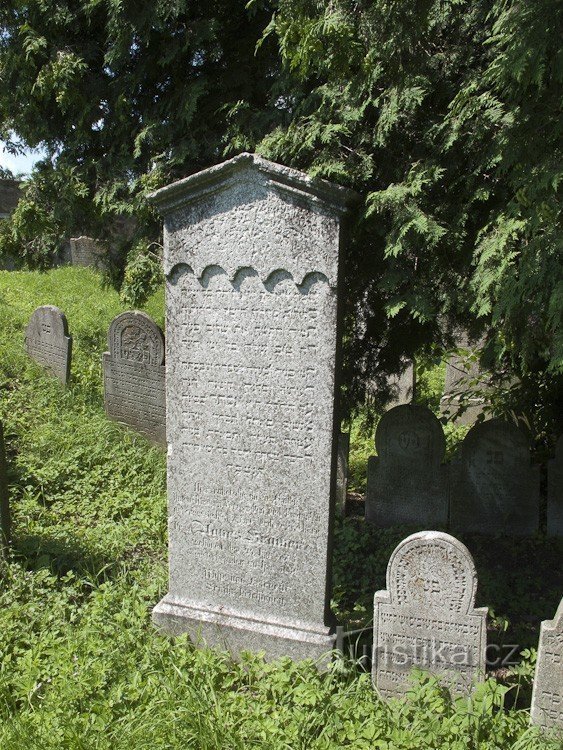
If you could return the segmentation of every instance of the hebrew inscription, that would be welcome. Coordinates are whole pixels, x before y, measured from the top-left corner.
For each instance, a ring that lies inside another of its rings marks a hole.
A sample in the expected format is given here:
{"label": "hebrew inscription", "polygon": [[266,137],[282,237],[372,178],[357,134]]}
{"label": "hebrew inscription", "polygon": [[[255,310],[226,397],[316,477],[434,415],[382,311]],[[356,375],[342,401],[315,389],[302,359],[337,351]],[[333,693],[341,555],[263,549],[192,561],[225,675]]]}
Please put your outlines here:
{"label": "hebrew inscription", "polygon": [[58,308],[54,306],[43,306],[36,309],[32,315],[27,327],[25,337],[25,348],[30,357],[65,384],[69,381],[71,362],[72,340],[68,333],[68,324],[64,313]]}
{"label": "hebrew inscription", "polygon": [[387,590],[376,592],[374,599],[374,636],[372,678],[374,686],[385,697],[401,697],[409,687],[409,675],[415,667],[435,673],[455,693],[468,693],[474,681],[483,679],[485,671],[486,631],[486,608],[474,609],[477,580],[474,564],[469,551],[455,538],[440,532],[420,532],[409,537],[399,544],[391,556],[387,571]]}
{"label": "hebrew inscription", "polygon": [[72,266],[87,267],[102,269],[107,263],[107,250],[102,243],[90,237],[84,236],[70,239],[71,259]]}
{"label": "hebrew inscription", "polygon": [[120,314],[111,323],[108,335],[109,351],[103,354],[104,386],[104,399],[106,412],[109,417],[142,433],[152,441],[165,446],[166,440],[165,369],[164,364],[164,338],[161,330],[146,313],[134,311]]}
{"label": "hebrew inscription", "polygon": [[542,622],[533,687],[531,714],[532,722],[546,728],[552,728],[563,731],[563,599],[559,605],[554,620]]}

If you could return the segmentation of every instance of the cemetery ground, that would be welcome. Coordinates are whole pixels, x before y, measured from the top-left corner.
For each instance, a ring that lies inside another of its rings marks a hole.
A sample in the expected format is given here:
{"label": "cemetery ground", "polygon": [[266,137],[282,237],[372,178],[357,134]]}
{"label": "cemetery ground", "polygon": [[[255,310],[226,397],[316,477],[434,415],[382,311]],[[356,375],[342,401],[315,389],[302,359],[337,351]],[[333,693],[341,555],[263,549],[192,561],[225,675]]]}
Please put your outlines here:
{"label": "cemetery ground", "polygon": [[[311,663],[294,664],[284,659],[267,665],[251,654],[236,664],[219,652],[195,649],[183,638],[173,641],[155,632],[149,612],[167,590],[165,452],[105,418],[103,407],[101,360],[111,319],[124,308],[115,292],[91,269],[65,268],[43,273],[0,272],[0,418],[4,423],[14,524],[14,545],[0,577],[0,747],[4,750],[28,748],[126,748],[277,749],[340,748],[399,750],[430,748],[516,749],[561,747],[529,726],[530,688],[540,620],[552,618],[562,593],[561,541],[536,536],[524,539],[461,536],[474,557],[479,577],[478,606],[490,606],[491,677],[469,699],[452,700],[431,677],[418,677],[406,702],[380,701],[354,659],[362,654],[362,634],[351,639],[352,657],[336,660],[328,672],[319,674]],[[385,571],[392,549],[413,529],[403,528],[380,530],[365,525],[355,504],[350,517],[336,522],[333,610],[349,630],[369,625],[374,591],[385,587]],[[24,354],[23,331],[33,309],[49,303],[65,311],[74,340],[71,383],[66,390]],[[163,296],[158,291],[143,308],[162,326]],[[361,460],[354,461],[354,484],[361,488]],[[515,643],[518,664],[502,665]]]}

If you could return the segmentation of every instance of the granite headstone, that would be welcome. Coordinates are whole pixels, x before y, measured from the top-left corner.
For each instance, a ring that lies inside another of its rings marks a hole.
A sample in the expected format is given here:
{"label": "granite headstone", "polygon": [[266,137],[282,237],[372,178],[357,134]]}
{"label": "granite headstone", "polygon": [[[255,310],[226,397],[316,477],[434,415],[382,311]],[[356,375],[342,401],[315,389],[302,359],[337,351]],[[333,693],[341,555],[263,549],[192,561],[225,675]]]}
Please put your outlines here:
{"label": "granite headstone", "polygon": [[238,654],[242,650],[265,652],[266,657],[321,658],[334,644],[329,607],[331,528],[336,485],[338,423],[336,411],[337,297],[341,220],[356,194],[250,154],[242,155],[160,190],[151,197],[165,218],[164,263],[167,299],[166,365],[170,590],[154,610],[153,619],[160,628],[171,633],[188,632],[192,637]]}
{"label": "granite headstone", "polygon": [[547,534],[550,536],[563,536],[563,436],[560,436],[557,442],[555,452],[555,457],[548,462],[548,483],[547,506]]}
{"label": "granite headstone", "polygon": [[450,503],[450,524],[452,529],[462,532],[478,532],[486,534],[533,535],[539,528],[539,496],[540,480],[539,467],[532,465],[528,440],[524,432],[514,424],[495,419],[477,424],[468,432],[461,446],[461,461],[452,464],[452,487]]}
{"label": "granite headstone", "polygon": [[69,334],[67,320],[63,312],[57,307],[48,305],[37,308],[32,315],[26,329],[25,340],[25,348],[30,357],[66,385],[70,377],[72,345],[72,338]]}
{"label": "granite headstone", "polygon": [[436,674],[455,694],[468,692],[474,682],[484,679],[485,669],[487,608],[475,608],[477,577],[472,557],[466,547],[455,538],[442,532],[428,531],[413,534],[401,542],[391,555],[387,570],[387,589],[376,593],[374,599],[374,631],[372,677],[374,687],[385,697],[401,697],[410,686],[408,678],[414,667]]}
{"label": "granite headstone", "polygon": [[366,499],[366,520],[381,527],[405,524],[419,525],[425,528],[438,525],[446,526],[448,518],[448,467],[442,464],[445,450],[445,439],[441,425],[433,413],[424,406],[410,404],[395,407],[384,414],[377,427],[375,439],[377,454],[368,460],[368,477]]}
{"label": "granite headstone", "polygon": [[109,351],[103,354],[104,398],[106,412],[109,417],[140,432],[153,442],[162,445],[166,445],[166,409],[165,394],[164,337],[162,331],[146,313],[135,311],[122,313],[115,318],[110,325],[108,336]]}
{"label": "granite headstone", "polygon": [[534,724],[550,729],[563,730],[563,600],[562,598],[554,619],[542,622],[541,627],[532,697],[531,719]]}

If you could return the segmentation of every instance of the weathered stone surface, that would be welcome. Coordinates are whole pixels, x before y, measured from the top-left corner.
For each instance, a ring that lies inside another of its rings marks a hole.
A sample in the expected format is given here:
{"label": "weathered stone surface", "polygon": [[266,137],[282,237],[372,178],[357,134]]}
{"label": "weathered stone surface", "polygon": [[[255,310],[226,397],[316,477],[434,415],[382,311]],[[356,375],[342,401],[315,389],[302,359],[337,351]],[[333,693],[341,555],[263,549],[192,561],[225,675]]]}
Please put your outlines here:
{"label": "weathered stone surface", "polygon": [[412,403],[415,396],[416,384],[416,374],[414,362],[410,359],[406,364],[404,371],[400,375],[391,377],[390,382],[393,392],[393,397],[391,402],[389,408],[396,406],[408,404]]}
{"label": "weathered stone surface", "polygon": [[337,475],[336,494],[336,506],[341,514],[345,514],[346,505],[348,478],[349,451],[350,447],[350,433],[339,432],[338,449]]}
{"label": "weathered stone surface", "polygon": [[563,730],[563,600],[562,598],[554,619],[542,622],[541,627],[532,697],[531,716],[532,722],[548,729]]}
{"label": "weathered stone surface", "polygon": [[69,334],[67,320],[64,314],[58,307],[48,305],[37,308],[32,315],[26,329],[25,340],[25,347],[27,352],[37,363],[41,365],[65,385],[70,377],[72,345],[72,338]]}
{"label": "weathered stone surface", "polygon": [[433,413],[425,407],[416,405],[404,405],[395,407],[384,414],[377,427],[375,441],[378,456],[370,457],[368,464],[368,478],[366,498],[366,520],[382,527],[404,524],[420,525],[424,527],[447,524],[448,514],[448,467],[441,464],[445,450],[445,439],[441,425]]}
{"label": "weathered stone surface", "polygon": [[0,554],[7,548],[11,538],[11,522],[9,500],[7,478],[7,469],[4,440],[3,425],[0,421]]}
{"label": "weathered stone surface", "polygon": [[539,490],[540,482],[539,467],[531,465],[529,444],[524,432],[513,424],[499,420],[491,420],[476,425],[469,431],[462,444],[460,462],[452,465],[452,487],[450,503],[450,524],[452,529],[467,532],[479,532],[487,534],[503,534],[526,535],[536,533],[539,525]]}
{"label": "weathered stone surface", "polygon": [[249,154],[243,155],[169,186],[151,197],[165,217],[164,267],[167,280],[167,408],[170,578],[169,592],[154,610],[154,621],[167,632],[186,632],[237,653],[244,649],[265,652],[268,657],[319,658],[334,645],[328,610],[331,508],[336,488],[335,361],[337,346],[337,288],[341,217],[353,197],[349,192]]}
{"label": "weathered stone surface", "polygon": [[107,263],[107,249],[102,243],[95,239],[85,236],[70,239],[71,262],[73,266],[86,267],[92,267],[99,270],[104,268]]}
{"label": "weathered stone surface", "polygon": [[[486,396],[488,388],[488,377],[480,370],[479,359],[484,340],[471,341],[466,333],[460,333],[457,351],[451,353],[446,362],[446,368],[444,389],[440,405],[440,414],[459,425],[473,425],[482,413],[486,402]],[[467,390],[475,390],[482,391],[479,395],[468,396]]]}
{"label": "weathered stone surface", "polygon": [[135,311],[121,313],[110,324],[108,339],[109,352],[103,354],[104,388],[104,399],[106,412],[109,417],[142,433],[153,442],[162,445],[166,445],[166,413],[165,390],[164,337],[160,329],[149,316],[142,312]]}
{"label": "weathered stone surface", "polygon": [[548,464],[548,487],[547,510],[547,533],[551,536],[563,536],[563,436],[560,436],[556,444],[555,455],[554,459],[550,460]]}
{"label": "weathered stone surface", "polygon": [[454,537],[441,532],[427,531],[414,534],[402,541],[392,553],[387,570],[387,589],[376,593],[374,599],[374,636],[372,676],[374,687],[385,697],[398,697],[404,695],[409,686],[408,676],[414,667],[427,670],[438,676],[456,693],[467,693],[474,681],[484,679],[485,669],[487,608],[475,608],[477,577],[472,557],[466,547]]}

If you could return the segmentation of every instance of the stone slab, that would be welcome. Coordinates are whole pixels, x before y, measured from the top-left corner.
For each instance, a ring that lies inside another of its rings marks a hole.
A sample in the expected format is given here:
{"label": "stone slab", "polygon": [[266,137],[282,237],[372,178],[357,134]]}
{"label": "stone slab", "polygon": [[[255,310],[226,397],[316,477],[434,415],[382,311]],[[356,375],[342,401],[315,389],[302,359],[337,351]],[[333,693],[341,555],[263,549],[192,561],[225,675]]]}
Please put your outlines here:
{"label": "stone slab", "polygon": [[547,507],[547,534],[550,536],[563,536],[563,436],[560,436],[557,442],[555,452],[555,457],[548,462],[548,484]]}
{"label": "stone slab", "polygon": [[5,450],[3,425],[0,421],[0,553],[7,548],[11,539],[11,519],[8,490],[7,471],[7,466]]}
{"label": "stone slab", "polygon": [[434,674],[457,695],[469,692],[474,682],[483,680],[485,673],[487,608],[475,608],[477,577],[472,557],[466,547],[454,537],[441,532],[426,531],[411,535],[401,542],[391,555],[387,570],[387,589],[376,593],[374,599],[374,635],[372,677],[374,686],[384,698],[404,696],[410,685],[409,676],[414,668],[426,670]]}
{"label": "stone slab", "polygon": [[168,593],[152,613],[157,626],[170,633],[188,632],[193,639],[228,648],[234,655],[245,649],[263,651],[268,658],[280,656],[323,658],[335,643],[329,609],[332,524],[336,488],[337,428],[335,363],[338,345],[338,315],[337,296],[341,218],[354,196],[345,190],[249,154],[243,155],[163,189],[151,197],[164,216],[164,267],[167,280],[166,392],[167,404],[170,583]]}
{"label": "stone slab", "polygon": [[426,528],[439,525],[446,526],[448,519],[448,467],[442,464],[445,451],[445,439],[441,425],[433,413],[424,406],[410,404],[395,407],[383,414],[376,431],[375,442],[378,455],[369,458],[366,500],[366,520],[382,528],[397,525],[416,525]]}
{"label": "stone slab", "polygon": [[553,729],[563,733],[563,598],[553,619],[542,622],[541,627],[532,697],[531,716],[531,722],[547,729]]}
{"label": "stone slab", "polygon": [[524,432],[513,424],[499,420],[490,420],[476,425],[468,432],[461,446],[461,461],[452,465],[452,487],[450,505],[450,527],[461,532],[477,532],[485,534],[530,535],[536,533],[539,527],[539,500],[540,478],[539,467],[532,465],[528,440]]}
{"label": "stone slab", "polygon": [[104,269],[107,264],[107,248],[99,241],[93,238],[86,236],[79,237],[70,239],[70,245],[71,265],[81,267],[91,267],[100,270]]}
{"label": "stone slab", "polygon": [[142,433],[155,444],[166,445],[166,407],[165,394],[164,337],[162,331],[147,314],[137,311],[120,313],[110,324],[108,335],[109,351],[103,354],[104,390],[104,400],[106,412],[109,417]]}
{"label": "stone slab", "polygon": [[66,385],[70,377],[72,346],[72,338],[69,334],[67,319],[63,312],[57,307],[49,305],[37,308],[32,315],[26,329],[25,338],[25,347],[28,355]]}
{"label": "stone slab", "polygon": [[459,425],[473,425],[483,412],[486,401],[485,395],[469,397],[464,394],[466,390],[473,389],[478,385],[479,389],[486,391],[488,383],[486,378],[481,371],[478,358],[485,340],[470,341],[466,334],[461,334],[458,343],[458,350],[451,353],[446,361],[446,367],[444,389],[440,404],[440,411],[442,416]]}
{"label": "stone slab", "polygon": [[336,503],[337,510],[343,515],[346,509],[346,505],[348,481],[349,461],[350,437],[350,433],[339,432],[338,449],[337,478]]}

